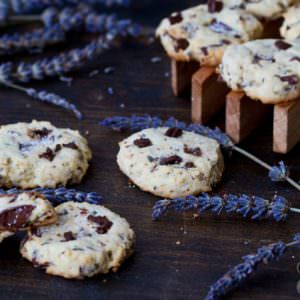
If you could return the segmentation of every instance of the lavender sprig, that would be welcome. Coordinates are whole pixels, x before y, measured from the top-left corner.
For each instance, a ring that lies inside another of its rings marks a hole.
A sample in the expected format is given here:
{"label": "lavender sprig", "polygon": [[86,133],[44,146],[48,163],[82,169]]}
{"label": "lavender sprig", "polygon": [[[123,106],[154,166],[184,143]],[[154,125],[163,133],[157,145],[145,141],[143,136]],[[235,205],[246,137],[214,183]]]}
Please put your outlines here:
{"label": "lavender sprig", "polygon": [[26,191],[34,191],[43,195],[54,205],[58,205],[62,203],[70,201],[79,202],[87,202],[93,204],[102,204],[103,199],[98,193],[94,192],[86,192],[78,191],[74,189],[69,189],[62,187],[54,189],[55,188],[37,188],[30,190],[22,190],[14,188],[7,190],[0,189],[0,194],[17,194]]}
{"label": "lavender sprig", "polygon": [[271,170],[269,172],[269,178],[274,182],[282,182],[286,180],[290,173],[288,168],[283,161],[280,161],[278,165],[279,166],[273,166]]}
{"label": "lavender sprig", "polygon": [[31,32],[27,32],[23,34],[15,33],[11,35],[7,34],[0,37],[0,55],[14,54],[18,52],[27,50],[28,51],[39,51],[45,47],[46,45],[50,45],[55,44],[61,42],[65,40],[65,34],[63,30],[57,25],[52,26],[47,28],[35,30]]}
{"label": "lavender sprig", "polygon": [[[107,118],[100,122],[100,125],[111,129],[117,131],[123,131],[127,130],[136,131],[142,130],[147,128],[168,127],[177,127],[187,131],[194,132],[216,140],[223,148],[229,150],[233,150],[248,158],[270,171],[274,168],[263,161],[250,153],[234,144],[228,135],[223,132],[218,128],[212,129],[206,126],[199,124],[187,124],[179,121],[174,118],[170,118],[166,121],[161,120],[159,117],[147,115],[141,116],[132,115],[131,117],[126,117],[118,116]],[[285,175],[285,180],[295,188],[300,191],[300,185],[295,181],[289,177]]]}
{"label": "lavender sprig", "polygon": [[152,217],[155,221],[159,219],[170,210],[173,210],[178,213],[182,213],[188,211],[195,210],[202,214],[206,211],[210,211],[217,214],[221,214],[224,210],[227,213],[234,213],[242,215],[245,218],[250,218],[253,220],[274,219],[278,222],[285,221],[288,217],[288,213],[291,211],[296,213],[300,213],[300,209],[292,208],[287,200],[283,197],[275,195],[271,202],[263,198],[255,196],[249,196],[244,194],[239,196],[231,194],[220,196],[217,195],[211,196],[206,193],[203,193],[199,196],[190,196],[183,198],[178,198],[170,200],[168,199],[157,201],[154,206],[152,212]]}
{"label": "lavender sprig", "polygon": [[77,118],[81,120],[83,118],[83,114],[80,112],[76,106],[60,96],[56,94],[47,92],[48,91],[37,91],[36,89],[30,88],[25,88],[19,85],[13,83],[9,81],[0,79],[0,84],[4,85],[4,86],[18,90],[24,92],[29,96],[39,101],[51,104],[56,106],[61,107],[68,111],[72,112],[76,117]]}
{"label": "lavender sprig", "polygon": [[296,246],[298,247],[300,244],[300,233],[297,233],[294,238],[292,242],[288,244],[281,242],[274,243],[257,249],[256,253],[247,255],[242,258],[243,262],[237,265],[231,269],[225,274],[217,281],[211,286],[209,291],[204,300],[214,300],[219,299],[223,297],[227,294],[234,289],[238,287],[255,272],[260,265],[270,263],[279,260],[287,250],[289,247]]}

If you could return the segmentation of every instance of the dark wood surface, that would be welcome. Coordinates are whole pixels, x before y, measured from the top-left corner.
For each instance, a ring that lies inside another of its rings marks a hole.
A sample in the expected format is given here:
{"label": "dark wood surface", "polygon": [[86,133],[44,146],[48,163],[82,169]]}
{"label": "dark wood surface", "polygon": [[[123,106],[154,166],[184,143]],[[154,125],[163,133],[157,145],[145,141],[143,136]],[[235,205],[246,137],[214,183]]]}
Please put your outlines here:
{"label": "dark wood surface", "polygon": [[[97,123],[106,116],[150,113],[162,117],[173,116],[186,121],[190,120],[190,104],[188,100],[176,98],[172,94],[169,79],[164,74],[169,71],[169,62],[159,44],[155,43],[149,47],[129,45],[104,54],[87,69],[73,75],[74,81],[70,88],[64,83],[53,80],[33,85],[56,92],[76,102],[85,114],[86,119],[80,122],[61,109],[36,102],[17,92],[1,88],[0,99],[0,112],[1,124],[33,120],[48,120],[61,127],[68,127],[91,133],[88,137],[94,156],[87,175],[78,189],[100,192],[104,197],[106,206],[128,219],[137,234],[136,254],[125,263],[118,273],[105,276],[99,276],[82,281],[73,281],[47,275],[41,270],[34,269],[30,263],[21,258],[18,249],[21,236],[13,237],[0,244],[0,300],[29,299],[180,299],[203,299],[210,285],[231,266],[240,262],[240,257],[252,251],[263,244],[281,239],[287,242],[299,229],[300,217],[294,214],[284,225],[269,221],[259,222],[250,221],[237,217],[204,215],[195,221],[189,213],[184,216],[171,214],[158,222],[151,221],[151,208],[157,198],[134,188],[129,188],[127,179],[118,169],[115,158],[118,150],[118,142],[128,135],[115,133],[100,127]],[[282,299],[286,300],[299,299],[300,295],[296,288],[300,275],[296,268],[300,261],[299,250],[292,248],[281,261],[264,267],[253,277],[232,295],[232,299]],[[299,193],[285,184],[276,185],[268,180],[265,170],[235,153],[231,157],[227,157],[225,176],[215,192],[248,193],[271,198],[276,190],[290,200],[294,206],[300,207]],[[284,156],[272,154],[272,122],[269,118],[242,146],[270,163],[275,163],[281,159],[285,160],[291,168],[291,173],[294,178],[300,178],[299,144],[290,154]],[[145,2],[129,14],[136,19],[152,26],[156,25],[161,18],[170,12],[198,2],[197,1],[155,0]],[[116,66],[115,74],[89,77],[89,72],[94,69],[102,70],[107,66]],[[154,64],[149,61],[155,56],[163,57],[162,63]],[[223,114],[211,125],[222,124]],[[115,94],[110,96],[107,92],[107,87],[113,87]]]}

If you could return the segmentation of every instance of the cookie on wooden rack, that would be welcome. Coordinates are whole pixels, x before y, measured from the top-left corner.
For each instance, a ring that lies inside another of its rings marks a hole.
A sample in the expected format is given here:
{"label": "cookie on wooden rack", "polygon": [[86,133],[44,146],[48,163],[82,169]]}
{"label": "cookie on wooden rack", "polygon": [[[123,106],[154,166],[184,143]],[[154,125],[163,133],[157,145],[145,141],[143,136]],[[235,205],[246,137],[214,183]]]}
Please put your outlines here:
{"label": "cookie on wooden rack", "polygon": [[261,37],[263,32],[263,27],[260,21],[256,17],[244,10],[236,9],[230,9],[222,5],[211,6],[205,5],[200,5],[180,12],[175,13],[163,20],[157,30],[157,36],[159,36],[164,47],[170,57],[179,61],[198,61],[203,66],[217,66],[221,61],[225,49],[232,44],[238,44]]}
{"label": "cookie on wooden rack", "polygon": [[127,221],[103,206],[95,205],[84,203],[67,202],[60,205],[55,208],[58,215],[58,220],[56,224],[30,231],[28,236],[24,241],[21,247],[21,252],[22,256],[32,262],[34,266],[44,268],[48,274],[62,276],[66,278],[71,278],[80,279],[93,276],[99,273],[107,273],[111,270],[116,271],[124,260],[132,254],[135,237],[134,233]]}
{"label": "cookie on wooden rack", "polygon": [[283,38],[290,40],[300,39],[300,2],[299,0],[299,4],[296,5],[288,9],[288,10],[284,15],[284,21],[281,28],[280,27],[280,32]]}
{"label": "cookie on wooden rack", "polygon": [[250,99],[259,100],[266,104],[275,104],[292,101],[298,99],[300,95],[300,42],[290,42],[282,40],[268,39],[270,40],[261,40],[251,41],[241,45],[233,45],[228,48],[225,53],[220,68],[220,72],[222,77],[230,88],[235,91],[243,91]]}
{"label": "cookie on wooden rack", "polygon": [[184,131],[178,128],[162,128],[146,129],[132,135],[120,143],[120,150],[117,157],[117,161],[121,171],[129,177],[131,181],[143,190],[151,193],[160,197],[173,198],[195,194],[202,192],[211,191],[213,186],[221,179],[224,167],[223,158],[221,153],[219,144],[214,140],[191,132]]}
{"label": "cookie on wooden rack", "polygon": [[26,230],[30,228],[35,227],[45,226],[53,223],[57,220],[57,216],[55,210],[47,199],[41,195],[33,192],[24,192],[19,194],[1,195],[0,198],[0,242],[7,237],[13,235],[17,231],[22,230]]}
{"label": "cookie on wooden rack", "polygon": [[19,187],[24,189],[38,187],[54,187],[61,185],[79,183],[86,172],[92,155],[85,138],[80,135],[79,132],[69,129],[60,129],[55,127],[48,122],[33,121],[32,123],[20,123],[2,126],[0,129],[0,186],[10,187],[14,186]]}

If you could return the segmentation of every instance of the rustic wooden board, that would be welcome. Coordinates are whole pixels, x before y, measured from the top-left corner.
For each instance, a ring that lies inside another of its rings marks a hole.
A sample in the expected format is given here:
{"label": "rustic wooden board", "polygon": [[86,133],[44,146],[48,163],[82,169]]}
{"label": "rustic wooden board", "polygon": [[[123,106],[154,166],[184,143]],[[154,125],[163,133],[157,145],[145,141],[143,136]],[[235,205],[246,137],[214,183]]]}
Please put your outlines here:
{"label": "rustic wooden board", "polygon": [[[281,239],[285,240],[299,229],[300,218],[293,215],[285,225],[266,221],[258,223],[224,215],[217,217],[206,214],[198,220],[193,220],[190,215],[178,216],[172,214],[159,222],[153,222],[150,217],[152,205],[158,198],[129,187],[127,178],[119,172],[115,159],[118,149],[117,143],[128,135],[111,132],[98,126],[98,121],[107,116],[141,113],[157,114],[162,117],[173,116],[186,121],[190,119],[189,101],[174,97],[171,90],[170,79],[165,77],[165,72],[169,72],[169,62],[158,43],[147,48],[130,45],[102,56],[87,69],[75,75],[72,87],[54,80],[33,86],[57,92],[76,102],[86,115],[86,120],[79,122],[62,110],[32,101],[17,92],[1,89],[0,98],[0,119],[2,124],[20,121],[29,121],[33,119],[48,120],[59,126],[64,126],[90,132],[89,139],[94,155],[91,167],[84,181],[78,188],[85,190],[97,191],[103,195],[107,206],[128,219],[137,233],[136,254],[121,269],[119,273],[82,281],[70,281],[47,275],[42,271],[32,268],[31,264],[21,258],[18,251],[20,237],[11,238],[0,245],[0,300],[46,299],[53,300],[68,299],[72,300],[95,299],[203,299],[210,284],[226,271],[228,267],[239,262],[241,256],[255,249],[262,244]],[[232,299],[293,300],[300,299],[296,287],[300,277],[296,267],[300,260],[299,250],[290,251],[281,261],[265,267],[247,283],[233,294]],[[250,193],[270,198],[275,191],[288,198],[296,206],[300,207],[299,194],[285,184],[275,185],[269,181],[264,170],[235,153],[232,158],[227,158],[224,179],[215,191],[219,192]],[[286,156],[279,155],[272,153],[272,121],[268,120],[257,133],[241,145],[272,164],[283,158],[290,167],[294,178],[300,178],[300,170],[299,145]],[[198,2],[198,1],[158,1],[153,1],[152,8],[146,6],[135,11],[136,18],[153,25],[163,16],[170,12]],[[110,65],[116,66],[116,73],[109,75],[100,75],[90,79],[88,75],[91,70],[97,69],[101,70]],[[161,56],[164,60],[159,64],[153,64],[149,61],[155,56]],[[114,95],[109,95],[106,90],[109,86],[114,88]]]}

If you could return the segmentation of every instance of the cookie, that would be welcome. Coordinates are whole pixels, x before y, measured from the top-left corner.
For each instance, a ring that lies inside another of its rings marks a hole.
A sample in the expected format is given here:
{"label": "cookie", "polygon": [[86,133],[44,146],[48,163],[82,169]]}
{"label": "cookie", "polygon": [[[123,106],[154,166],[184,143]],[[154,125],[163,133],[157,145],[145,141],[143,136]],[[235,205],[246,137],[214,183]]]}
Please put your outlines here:
{"label": "cookie", "polygon": [[299,0],[299,4],[290,8],[289,9],[284,15],[284,21],[280,29],[280,32],[283,38],[290,40],[300,39],[300,2]]}
{"label": "cookie", "polygon": [[289,42],[282,40],[276,40],[270,39],[268,40],[261,40],[253,41],[240,45],[230,46],[225,52],[220,69],[221,76],[231,89],[237,91],[244,91],[246,95],[255,100],[259,100],[264,103],[269,104],[275,104],[295,100],[300,96],[300,42]]}
{"label": "cookie", "polygon": [[103,206],[95,205],[84,203],[67,202],[60,205],[55,208],[58,215],[58,220],[56,224],[46,227],[42,227],[35,230],[31,230],[21,246],[21,252],[22,256],[32,262],[34,266],[44,268],[48,274],[61,276],[67,278],[81,279],[85,277],[90,277],[100,273],[107,273],[111,270],[116,271],[127,257],[132,254],[133,250],[135,236],[133,231],[127,221]]}
{"label": "cookie", "polygon": [[143,190],[158,196],[168,198],[174,198],[204,192],[211,191],[213,186],[220,180],[224,169],[223,157],[221,153],[219,144],[214,140],[194,133],[181,130],[177,128],[162,128],[156,128],[146,129],[132,135],[120,143],[120,150],[117,157],[118,164],[122,172],[127,175],[133,183]]}
{"label": "cookie", "polygon": [[252,1],[246,0],[227,0],[220,1],[216,0],[211,1],[211,0],[207,2],[209,2],[211,6],[215,6],[217,2],[221,3],[225,6],[233,9],[237,8],[244,9],[250,13],[261,19],[267,20],[280,18],[285,11],[293,4],[294,0],[256,0]]}
{"label": "cookie", "polygon": [[161,42],[169,56],[179,61],[198,61],[204,66],[217,66],[221,61],[225,49],[232,44],[238,44],[261,37],[263,31],[263,27],[259,20],[251,14],[243,10],[234,9],[234,10],[222,6],[220,9],[215,9],[210,13],[207,5],[200,5],[180,12],[173,13],[171,16],[162,21],[157,30],[157,36],[160,37]]}
{"label": "cookie", "polygon": [[[43,196],[33,192],[24,192],[19,194],[1,195],[0,198],[0,230],[2,234],[1,238],[5,237],[11,233],[20,230],[25,230],[31,227],[36,227],[43,226],[54,223],[57,218],[56,212],[48,200]],[[2,231],[11,231],[6,233]]]}
{"label": "cookie", "polygon": [[0,186],[10,187],[15,186],[25,189],[39,187],[54,187],[62,185],[79,183],[86,172],[89,166],[88,162],[92,155],[85,138],[80,135],[78,131],[67,129],[60,129],[55,127],[48,122],[33,121],[32,123],[20,123],[3,126],[0,127]]}
{"label": "cookie", "polygon": [[15,234],[12,232],[6,231],[2,231],[4,232],[0,232],[0,243],[5,239],[8,237],[12,236],[13,235]]}

